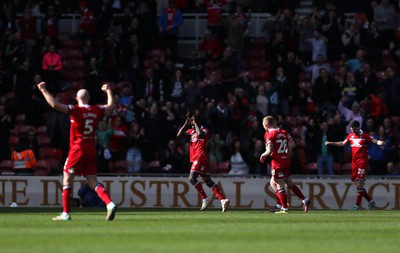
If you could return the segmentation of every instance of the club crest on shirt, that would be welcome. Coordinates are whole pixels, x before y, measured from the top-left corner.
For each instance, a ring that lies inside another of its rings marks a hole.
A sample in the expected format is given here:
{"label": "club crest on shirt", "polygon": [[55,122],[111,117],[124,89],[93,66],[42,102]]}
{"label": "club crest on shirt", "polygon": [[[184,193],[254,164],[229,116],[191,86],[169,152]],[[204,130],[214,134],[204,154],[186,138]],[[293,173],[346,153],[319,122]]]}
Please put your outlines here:
{"label": "club crest on shirt", "polygon": [[351,146],[354,147],[362,147],[361,141],[363,140],[360,138],[354,138],[353,137]]}

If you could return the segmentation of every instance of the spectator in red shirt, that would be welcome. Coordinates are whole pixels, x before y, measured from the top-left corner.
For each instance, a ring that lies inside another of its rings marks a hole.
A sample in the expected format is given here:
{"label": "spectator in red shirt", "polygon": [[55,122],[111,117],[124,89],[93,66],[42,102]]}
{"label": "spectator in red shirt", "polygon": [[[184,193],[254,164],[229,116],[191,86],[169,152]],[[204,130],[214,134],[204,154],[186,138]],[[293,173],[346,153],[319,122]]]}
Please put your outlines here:
{"label": "spectator in red shirt", "polygon": [[51,92],[57,93],[59,91],[58,82],[59,78],[60,80],[60,73],[59,73],[62,68],[62,61],[61,57],[56,51],[56,49],[54,45],[50,45],[49,50],[46,54],[45,52],[42,62],[42,69],[44,72],[44,78],[48,86],[48,90]]}
{"label": "spectator in red shirt", "polygon": [[21,16],[18,22],[18,24],[21,30],[21,32],[23,39],[36,41],[37,37],[36,22],[36,18],[33,16],[32,15],[31,9],[25,9],[23,16]]}
{"label": "spectator in red shirt", "polygon": [[223,46],[221,42],[218,37],[213,35],[209,30],[205,30],[204,37],[202,42],[200,45],[200,49],[205,52],[205,57],[207,60],[210,59],[215,59],[219,58],[222,54],[223,50]]}
{"label": "spectator in red shirt", "polygon": [[79,3],[80,9],[80,29],[83,34],[84,37],[90,37],[94,35],[96,31],[96,23],[94,18],[94,14],[92,10],[88,9],[86,1],[82,1]]}
{"label": "spectator in red shirt", "polygon": [[128,133],[128,128],[123,124],[122,119],[122,118],[118,116],[116,117],[115,117],[113,121],[112,126],[114,130],[114,134],[110,137],[109,149],[111,153],[112,157],[111,159],[114,161],[125,159],[125,145]]}

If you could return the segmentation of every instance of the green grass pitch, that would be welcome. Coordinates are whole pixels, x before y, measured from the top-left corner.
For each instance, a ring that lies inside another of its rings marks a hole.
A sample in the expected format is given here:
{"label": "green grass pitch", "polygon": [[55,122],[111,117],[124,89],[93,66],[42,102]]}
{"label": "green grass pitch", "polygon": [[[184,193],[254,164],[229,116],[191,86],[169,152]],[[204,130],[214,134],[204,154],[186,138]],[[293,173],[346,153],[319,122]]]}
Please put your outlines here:
{"label": "green grass pitch", "polygon": [[212,209],[202,212],[192,209],[179,210],[163,209],[119,209],[115,221],[105,222],[105,209],[74,209],[72,213],[72,221],[58,222],[50,220],[60,209],[22,208],[0,208],[0,252],[15,253],[72,253],[76,252],[93,253],[105,252],[114,253],[139,253],[166,252],[177,253],[216,252],[220,253],[283,252],[311,253],[316,252],[354,252],[373,253],[400,252],[400,211],[311,211],[307,214],[295,209],[288,214],[275,214],[260,210],[233,210],[223,213],[216,209]]}

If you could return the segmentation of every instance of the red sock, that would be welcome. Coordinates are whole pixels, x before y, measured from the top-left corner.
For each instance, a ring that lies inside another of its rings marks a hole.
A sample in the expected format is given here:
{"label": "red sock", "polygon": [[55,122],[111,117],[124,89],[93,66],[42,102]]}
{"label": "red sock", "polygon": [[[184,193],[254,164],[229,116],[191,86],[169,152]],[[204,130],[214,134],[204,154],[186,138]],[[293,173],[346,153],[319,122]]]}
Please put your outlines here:
{"label": "red sock", "polygon": [[63,186],[62,197],[63,208],[63,212],[68,213],[70,212],[70,206],[72,199],[72,187],[70,186]]}
{"label": "red sock", "polygon": [[112,202],[112,201],[109,195],[103,185],[99,184],[95,187],[95,190],[98,195],[103,202],[107,205],[111,202]]}
{"label": "red sock", "polygon": [[198,183],[194,186],[201,196],[203,200],[204,199],[207,198],[207,195],[204,190],[201,183]]}
{"label": "red sock", "polygon": [[356,201],[355,205],[360,206],[361,201],[364,194],[365,190],[361,188],[357,188],[357,192]]}
{"label": "red sock", "polygon": [[365,189],[363,189],[363,196],[369,203],[371,200],[371,199],[369,195]]}
{"label": "red sock", "polygon": [[289,187],[292,192],[301,200],[304,200],[305,198],[305,197],[300,189],[295,185],[291,186],[293,187]]}
{"label": "red sock", "polygon": [[282,205],[282,208],[286,208],[288,207],[287,204],[287,197],[285,189],[278,189],[276,192],[276,194],[278,197]]}
{"label": "red sock", "polygon": [[225,198],[224,195],[217,184],[215,184],[212,188],[213,192],[217,195],[218,199],[221,200]]}
{"label": "red sock", "polygon": [[276,196],[276,205],[280,205],[281,206],[282,205],[280,200],[277,194]]}

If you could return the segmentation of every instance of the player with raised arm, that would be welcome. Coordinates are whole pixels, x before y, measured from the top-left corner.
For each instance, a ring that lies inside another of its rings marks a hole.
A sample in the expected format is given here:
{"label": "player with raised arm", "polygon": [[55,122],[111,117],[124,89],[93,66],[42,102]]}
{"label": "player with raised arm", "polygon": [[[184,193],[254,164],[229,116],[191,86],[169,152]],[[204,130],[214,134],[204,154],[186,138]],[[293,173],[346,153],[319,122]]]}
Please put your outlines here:
{"label": "player with raised arm", "polygon": [[374,139],[369,135],[360,129],[360,123],[355,120],[350,124],[350,132],[344,141],[336,142],[326,141],[324,145],[332,145],[340,147],[350,144],[352,152],[352,171],[351,180],[355,183],[357,190],[356,204],[349,210],[358,210],[363,196],[368,202],[368,209],[371,210],[375,207],[375,202],[371,198],[364,187],[367,173],[368,171],[368,156],[367,152],[368,148],[368,144],[371,142],[381,146],[385,144],[383,141]]}
{"label": "player with raised arm", "polygon": [[89,105],[90,96],[87,90],[83,89],[79,90],[76,95],[76,100],[79,105],[65,105],[56,100],[50,92],[46,88],[46,84],[42,82],[38,84],[38,88],[42,93],[48,104],[53,108],[63,113],[69,114],[70,118],[70,134],[69,153],[64,165],[63,174],[63,187],[62,196],[63,212],[52,219],[56,221],[62,221],[71,220],[70,209],[70,205],[72,200],[73,182],[75,175],[85,176],[88,186],[95,190],[99,197],[104,201],[107,206],[107,212],[106,221],[110,221],[114,219],[116,211],[116,206],[112,201],[104,186],[97,181],[97,168],[95,144],[95,131],[99,121],[103,115],[111,112],[113,108],[113,97],[111,89],[108,84],[104,84],[101,89],[107,94],[107,105]]}
{"label": "player with raised arm", "polygon": [[263,126],[266,131],[264,136],[266,144],[266,150],[260,157],[260,162],[264,162],[269,155],[271,158],[272,176],[270,181],[270,185],[276,192],[278,202],[276,207],[280,207],[280,210],[276,210],[276,213],[286,214],[288,212],[287,197],[285,187],[285,182],[291,190],[302,202],[304,206],[304,212],[308,212],[310,202],[308,198],[304,197],[302,192],[293,182],[290,177],[291,176],[290,169],[292,149],[295,147],[295,143],[289,133],[285,130],[278,128],[276,120],[271,116],[266,116],[263,120]]}
{"label": "player with raised arm", "polygon": [[209,200],[202,186],[203,181],[209,188],[211,188],[221,202],[222,212],[225,212],[228,208],[230,201],[224,195],[217,184],[211,179],[210,173],[208,169],[209,163],[209,159],[207,153],[206,145],[209,138],[209,134],[208,129],[201,126],[198,118],[194,116],[192,118],[187,118],[183,126],[179,130],[177,134],[177,138],[181,136],[185,133],[190,137],[190,160],[192,164],[189,177],[190,182],[200,194],[202,198],[202,205],[200,209],[202,211],[206,209],[209,203]]}

